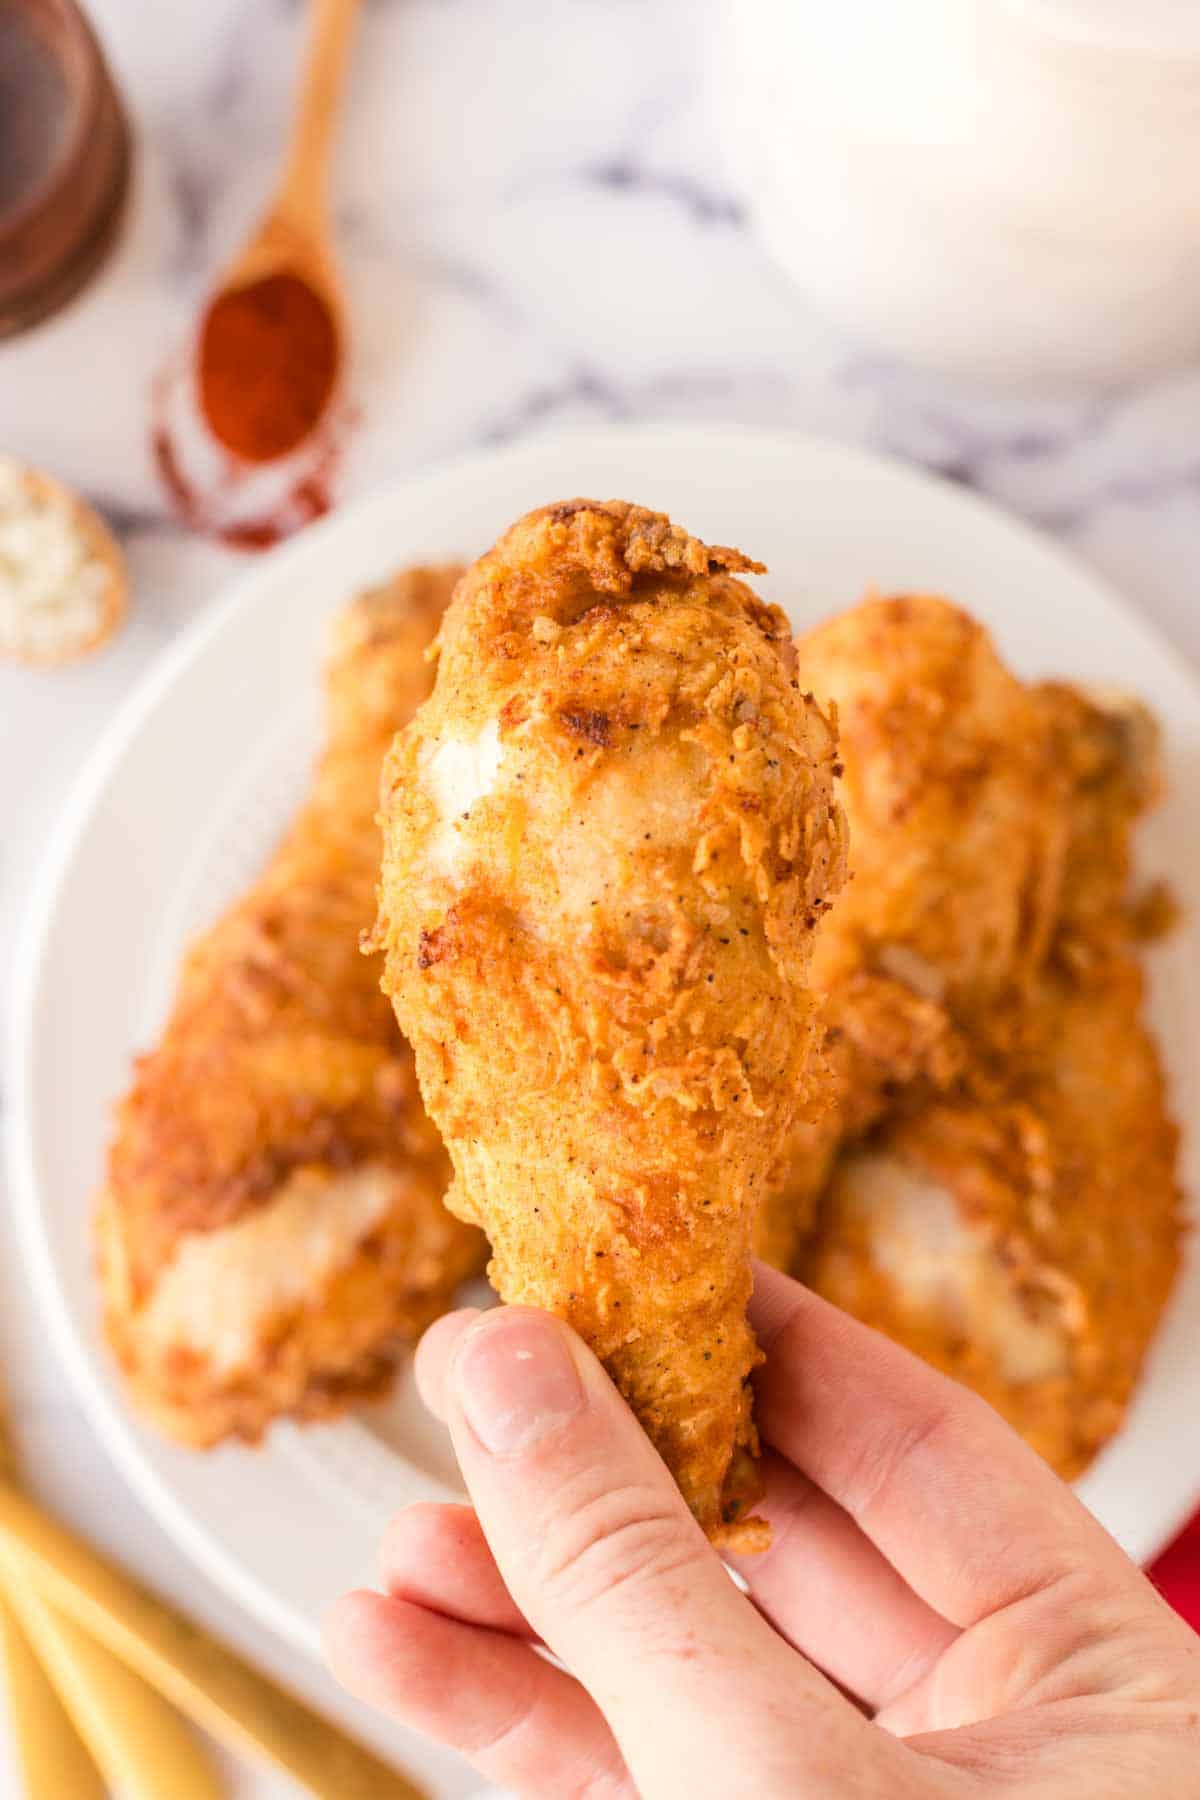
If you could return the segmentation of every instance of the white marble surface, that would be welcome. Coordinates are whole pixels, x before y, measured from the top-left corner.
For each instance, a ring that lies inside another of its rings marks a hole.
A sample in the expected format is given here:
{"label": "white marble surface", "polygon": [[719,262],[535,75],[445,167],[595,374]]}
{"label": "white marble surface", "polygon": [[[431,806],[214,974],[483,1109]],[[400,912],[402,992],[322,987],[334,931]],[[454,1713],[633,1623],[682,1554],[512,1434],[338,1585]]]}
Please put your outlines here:
{"label": "white marble surface", "polygon": [[[711,52],[719,0],[404,0],[375,0],[366,10],[334,179],[339,236],[352,304],[353,390],[364,414],[339,490],[347,495],[454,453],[558,424],[660,415],[796,426],[887,448],[980,488],[1053,532],[1112,576],[1187,654],[1200,663],[1200,369],[1119,394],[991,396],[889,365],[808,313],[762,254],[721,143],[720,71]],[[155,371],[181,340],[207,277],[250,223],[272,175],[290,88],[301,8],[292,0],[95,0],[92,6],[140,134],[133,217],[116,261],[80,303],[38,332],[0,348],[0,449],[46,465],[90,494],[121,530],[132,564],[136,603],[123,637],[88,665],[51,674],[0,671],[0,980],[30,867],[66,785],[136,676],[213,595],[239,558],[182,535],[168,518],[147,453],[148,388]],[[311,1697],[352,1716],[322,1675],[265,1638],[196,1575],[129,1497],[64,1386],[11,1254],[0,1256],[0,1348],[22,1445],[44,1494],[72,1521]],[[284,1784],[239,1772],[238,1796],[283,1795]]]}

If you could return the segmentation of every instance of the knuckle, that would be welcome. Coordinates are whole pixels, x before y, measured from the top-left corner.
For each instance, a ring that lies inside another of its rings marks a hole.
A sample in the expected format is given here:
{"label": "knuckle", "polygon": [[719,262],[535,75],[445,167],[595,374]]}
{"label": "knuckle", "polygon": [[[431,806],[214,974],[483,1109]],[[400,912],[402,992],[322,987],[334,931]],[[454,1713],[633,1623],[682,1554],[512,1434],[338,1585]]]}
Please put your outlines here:
{"label": "knuckle", "polygon": [[940,1717],[960,1719],[1022,1704],[1070,1700],[1100,1691],[1107,1684],[1101,1680],[1097,1652],[1109,1648],[1114,1620],[1086,1585],[1069,1573],[1033,1588],[974,1625],[940,1673]]}
{"label": "knuckle", "polygon": [[915,1460],[922,1454],[935,1454],[939,1444],[956,1426],[955,1414],[949,1407],[926,1410],[901,1424],[892,1436],[881,1445],[877,1439],[869,1443],[869,1452],[854,1460],[846,1475],[842,1504],[853,1518],[865,1524]]}
{"label": "knuckle", "polygon": [[663,1582],[695,1562],[699,1548],[682,1526],[678,1514],[664,1505],[662,1497],[649,1488],[628,1486],[584,1493],[545,1533],[538,1555],[540,1579],[558,1603],[576,1612],[591,1608],[597,1601],[620,1590]]}
{"label": "knuckle", "polygon": [[531,1689],[516,1699],[510,1709],[488,1719],[484,1726],[469,1736],[460,1736],[456,1746],[461,1753],[475,1759],[485,1759],[496,1765],[511,1753],[525,1736],[535,1728],[539,1702],[537,1693]]}
{"label": "knuckle", "polygon": [[578,1784],[569,1795],[569,1800],[637,1800],[637,1796],[625,1774],[604,1770],[590,1772],[580,1776]]}

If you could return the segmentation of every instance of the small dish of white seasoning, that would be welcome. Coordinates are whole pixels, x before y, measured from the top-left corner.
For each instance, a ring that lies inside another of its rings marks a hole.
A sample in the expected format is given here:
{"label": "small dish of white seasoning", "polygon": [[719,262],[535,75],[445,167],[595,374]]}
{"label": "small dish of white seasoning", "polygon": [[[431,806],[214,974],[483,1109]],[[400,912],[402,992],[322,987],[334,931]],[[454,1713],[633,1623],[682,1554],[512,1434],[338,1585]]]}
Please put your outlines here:
{"label": "small dish of white seasoning", "polygon": [[0,455],[0,657],[36,664],[55,664],[91,652],[115,630],[126,610],[128,586],[124,557],[112,533],[96,512],[56,479]]}

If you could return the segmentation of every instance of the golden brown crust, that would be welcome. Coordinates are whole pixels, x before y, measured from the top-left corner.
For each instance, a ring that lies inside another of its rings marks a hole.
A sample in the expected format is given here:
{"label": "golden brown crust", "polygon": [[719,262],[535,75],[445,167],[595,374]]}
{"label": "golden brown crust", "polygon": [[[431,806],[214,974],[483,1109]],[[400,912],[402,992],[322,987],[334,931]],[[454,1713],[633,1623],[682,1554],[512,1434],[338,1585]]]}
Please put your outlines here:
{"label": "golden brown crust", "polygon": [[318,763],[311,793],[253,888],[187,950],[172,1016],[159,1044],[137,1064],[134,1084],[119,1107],[107,1174],[137,1244],[135,1281],[147,1285],[184,1231],[217,1229],[266,1201],[293,1170],[318,1162],[336,1170],[387,1153],[398,1132],[406,1157],[438,1162],[441,1142],[421,1109],[407,1051],[378,992],[378,971],[359,954],[359,937],[373,910],[378,851],[376,774],[396,724],[416,709],[432,678],[423,656],[441,617],[457,571],[414,570],[355,600],[333,623],[327,687],[328,747]]}
{"label": "golden brown crust", "polygon": [[1046,954],[1061,890],[1067,827],[1066,783],[1046,712],[1001,663],[985,630],[961,609],[933,596],[867,599],[798,639],[798,677],[836,714],[849,838],[850,882],[816,943],[811,980],[821,996],[828,1077],[825,1117],[797,1132],[760,1222],[759,1253],[778,1266],[788,1267],[813,1223],[816,1202],[840,1144],[857,1139],[877,1121],[950,1085],[964,1064],[969,1023],[1030,977]]}
{"label": "golden brown crust", "polygon": [[[195,1448],[207,1448],[228,1437],[256,1443],[275,1418],[286,1416],[304,1423],[333,1416],[354,1402],[380,1395],[395,1375],[398,1354],[447,1309],[456,1286],[482,1269],[485,1248],[477,1233],[467,1231],[444,1207],[444,1193],[448,1172],[443,1154],[432,1164],[405,1169],[393,1158],[394,1191],[388,1211],[332,1273],[308,1287],[302,1297],[273,1308],[256,1322],[254,1351],[232,1367],[219,1366],[180,1335],[172,1345],[152,1328],[146,1307],[154,1288],[136,1300],[129,1285],[128,1237],[111,1194],[102,1195],[96,1217],[97,1264],[105,1297],[105,1331],[138,1409],[168,1435]],[[221,1308],[220,1290],[213,1293],[214,1311]]]}
{"label": "golden brown crust", "polygon": [[1139,936],[1132,892],[1134,827],[1141,816],[1159,801],[1163,784],[1161,732],[1150,710],[1129,694],[1046,681],[1033,690],[1048,719],[1056,758],[1065,772],[1069,789],[1069,826],[1061,901],[1056,920],[1055,957],[1070,961],[1086,960],[1094,943],[1103,950],[1115,934]]}
{"label": "golden brown crust", "polygon": [[1155,1047],[1142,1022],[1142,979],[1133,955],[1139,915],[1129,902],[1133,825],[1161,788],[1158,732],[1147,710],[1127,698],[1051,683],[1020,690],[969,618],[940,602],[908,600],[859,607],[801,642],[800,668],[839,708],[855,881],[818,946],[817,966],[826,976],[827,1057],[838,1105],[818,1135],[795,1141],[787,1184],[765,1213],[763,1248],[781,1257],[808,1233],[796,1270],[823,1293],[981,1392],[1065,1475],[1077,1474],[1119,1424],[1175,1274],[1180,1228],[1175,1143]]}
{"label": "golden brown crust", "polygon": [[940,1282],[913,1281],[894,1252],[902,1240],[886,1209],[862,1210],[852,1159],[824,1199],[802,1274],[816,1289],[982,1393],[1064,1477],[1077,1475],[1119,1426],[1177,1270],[1181,1227],[1175,1132],[1167,1114],[1161,1070],[1153,1043],[1140,1020],[1143,981],[1128,953],[1114,947],[1091,961],[1086,976],[1049,967],[1013,1013],[998,1015],[958,1091],[884,1127],[870,1141],[871,1154],[888,1160],[896,1174],[948,1196],[962,1231],[1002,1281],[1051,1368],[1020,1368],[1018,1328],[999,1341],[993,1328],[996,1294],[987,1286],[973,1302],[970,1282],[957,1280],[944,1244]]}
{"label": "golden brown crust", "polygon": [[758,1355],[745,1319],[754,1215],[792,1110],[808,1084],[815,1030],[805,982],[813,929],[842,880],[843,824],[832,798],[833,735],[820,710],[795,687],[786,622],[730,573],[753,566],[737,552],[705,546],[662,517],[623,503],[574,501],[528,515],[467,573],[443,624],[436,692],[390,755],[384,777],[385,852],[377,940],[387,953],[385,983],[415,1047],[422,1090],[455,1160],[454,1208],[485,1225],[493,1246],[492,1278],[505,1299],[545,1306],[570,1320],[603,1359],[667,1461],[702,1525],[713,1537],[758,1536],[739,1521],[751,1499],[743,1453],[756,1449],[747,1379]]}
{"label": "golden brown crust", "polygon": [[836,709],[844,774],[842,793],[850,831],[850,882],[841,904],[815,949],[814,974],[823,992],[863,970],[891,977],[966,1017],[1039,965],[1048,948],[1059,901],[1066,833],[1066,781],[1043,713],[1030,692],[1002,664],[985,629],[960,608],[931,596],[907,596],[866,601],[803,636],[797,645],[801,681]]}
{"label": "golden brown crust", "polygon": [[[187,953],[170,1021],[157,1047],[137,1063],[133,1085],[117,1109],[100,1224],[107,1330],[136,1393],[178,1435],[206,1443],[227,1432],[254,1436],[280,1410],[305,1417],[377,1380],[398,1339],[415,1336],[480,1260],[478,1237],[447,1217],[442,1204],[450,1164],[419,1099],[410,1055],[378,986],[379,969],[360,954],[359,937],[373,911],[379,840],[375,817],[380,763],[394,730],[416,707],[432,680],[424,654],[459,571],[417,568],[356,599],[334,622],[327,682],[327,743],[308,799],[258,881]],[[273,1206],[294,1178],[335,1180],[365,1167],[382,1170],[395,1189],[389,1209],[347,1267],[267,1321],[254,1363],[225,1372],[181,1346],[169,1355],[148,1333],[153,1298],[184,1245],[199,1235],[220,1233]]]}

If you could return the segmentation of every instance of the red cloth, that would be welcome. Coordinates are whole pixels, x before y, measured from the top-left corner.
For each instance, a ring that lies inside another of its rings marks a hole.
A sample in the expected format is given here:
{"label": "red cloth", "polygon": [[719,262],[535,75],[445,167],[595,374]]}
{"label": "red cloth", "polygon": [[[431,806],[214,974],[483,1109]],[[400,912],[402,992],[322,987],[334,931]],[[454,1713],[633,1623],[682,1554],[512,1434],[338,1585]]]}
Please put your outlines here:
{"label": "red cloth", "polygon": [[1150,1568],[1149,1573],[1165,1597],[1187,1621],[1200,1631],[1200,1512]]}

